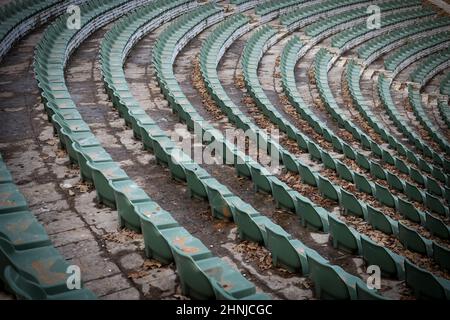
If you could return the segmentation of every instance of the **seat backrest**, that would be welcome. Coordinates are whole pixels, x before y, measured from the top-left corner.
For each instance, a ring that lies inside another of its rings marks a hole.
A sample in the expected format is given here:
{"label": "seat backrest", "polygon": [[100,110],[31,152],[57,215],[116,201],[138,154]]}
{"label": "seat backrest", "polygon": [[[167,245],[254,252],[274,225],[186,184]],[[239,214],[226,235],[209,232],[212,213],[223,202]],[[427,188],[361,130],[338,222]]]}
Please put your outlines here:
{"label": "seat backrest", "polygon": [[199,270],[194,261],[190,256],[185,254],[182,250],[176,246],[172,246],[172,250],[177,270],[182,281],[190,287],[188,288],[194,289],[193,296],[196,297],[195,292],[202,295],[206,292],[212,292],[213,289],[209,280],[204,273]]}
{"label": "seat backrest", "polygon": [[362,254],[364,259],[368,265],[377,265],[381,267],[382,272],[392,277],[397,277],[397,266],[395,262],[387,252],[385,248],[376,244],[366,236],[362,235],[361,238]]}
{"label": "seat backrest", "polygon": [[320,294],[320,299],[338,299],[342,300],[351,298],[346,285],[338,275],[336,272],[328,263],[320,262],[313,257],[308,255],[308,260],[311,276],[315,285],[321,290],[316,289],[316,293]]}
{"label": "seat backrest", "polygon": [[441,299],[446,299],[446,295],[444,289],[434,276],[430,273],[414,265],[406,259],[405,260],[404,265],[405,263],[406,284],[413,288],[415,294],[418,299],[428,299],[432,300]]}

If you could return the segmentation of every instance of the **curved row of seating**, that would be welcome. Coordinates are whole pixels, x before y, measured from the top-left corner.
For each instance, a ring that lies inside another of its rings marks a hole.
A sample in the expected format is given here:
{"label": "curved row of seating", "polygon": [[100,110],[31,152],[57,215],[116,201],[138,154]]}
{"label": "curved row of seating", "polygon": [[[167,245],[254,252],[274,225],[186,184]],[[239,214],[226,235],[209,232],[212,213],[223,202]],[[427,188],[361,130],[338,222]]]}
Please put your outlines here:
{"label": "curved row of seating", "polygon": [[[296,86],[294,71],[295,66],[298,60],[298,53],[302,47],[302,43],[298,38],[294,37],[286,46],[282,56],[281,63],[282,86],[290,102],[295,108],[298,113],[303,117],[314,130],[335,146],[347,145],[348,147],[334,150],[345,153],[345,150],[351,150],[351,147],[343,142],[340,138],[333,136],[327,127],[302,100]],[[339,177],[355,184],[357,190],[362,191],[377,198],[377,192],[391,198],[392,194],[386,189],[382,189],[380,185],[375,184],[360,174],[348,168],[345,164],[338,160],[323,156],[327,154],[322,151],[322,161],[326,168],[336,171]],[[421,212],[415,208],[413,204],[398,197],[398,212],[407,219],[422,224],[434,234],[447,240],[450,235],[450,228],[440,219],[428,213]],[[421,194],[425,197],[419,201],[422,203],[426,201],[426,196],[420,191],[408,182],[402,181],[393,174],[385,170],[379,165],[371,161],[359,153],[352,153],[357,156],[353,158],[357,164],[376,177],[388,181],[389,186],[406,186],[406,188],[401,190],[413,201],[417,201],[413,194]],[[414,189],[416,193],[410,191]]]}
{"label": "curved row of seating", "polygon": [[[144,242],[147,256],[155,258],[164,263],[175,261],[178,270],[190,270],[190,272],[179,272],[185,293],[194,298],[221,298],[226,297],[237,298],[254,297],[255,287],[227,263],[213,255],[211,251],[198,239],[194,237],[174,220],[170,214],[164,210],[155,202],[134,182],[127,175],[103,148],[82,119],[65,86],[64,75],[64,67],[72,51],[90,34],[105,24],[137,7],[139,12],[144,9],[143,5],[150,1],[138,1],[111,0],[107,1],[93,1],[82,7],[82,27],[79,32],[65,28],[65,17],[63,16],[48,28],[36,51],[35,64],[36,77],[38,78],[44,101],[60,139],[61,143],[71,155],[71,159],[79,165],[82,178],[94,184],[99,201],[118,210],[120,225],[144,234]],[[190,6],[188,1],[173,1],[161,0],[150,4],[146,12],[161,13],[162,19],[175,12],[183,13]]]}
{"label": "curved row of seating", "polygon": [[411,127],[406,119],[398,111],[392,98],[390,90],[392,79],[388,79],[382,72],[378,78],[377,89],[381,104],[387,112],[390,118],[398,129],[416,149],[423,153],[427,157],[433,159],[434,163],[443,167],[446,173],[450,172],[450,161],[430,148],[430,146],[419,137],[415,130]]}
{"label": "curved row of seating", "polygon": [[413,62],[431,53],[444,49],[448,47],[450,43],[450,32],[444,32],[428,37],[419,43],[413,43],[404,46],[399,50],[393,53],[384,59],[384,65],[385,69],[392,72],[392,78],[394,78],[400,71]]}
{"label": "curved row of seating", "polygon": [[[304,29],[306,35],[314,37],[320,34],[334,33],[337,31],[332,29],[341,24],[340,28],[345,29],[343,28],[351,27],[357,23],[366,21],[369,16],[367,9],[363,7],[344,12],[336,15],[332,15],[323,21],[318,21],[311,24]],[[398,11],[403,11],[409,8],[418,7],[420,3],[416,0],[409,0],[405,1],[395,0],[383,1],[379,3],[379,7],[382,12],[387,12],[395,10]]]}
{"label": "curved row of seating", "polygon": [[[261,17],[260,20],[261,23],[265,23],[275,18],[280,15],[297,7],[302,6],[306,3],[306,0],[269,0],[261,3],[262,4],[257,5],[255,9],[255,13]],[[311,2],[318,2],[316,0]]]}
{"label": "curved row of seating", "polygon": [[[442,134],[437,126],[433,122],[429,117],[427,113],[424,109],[422,103],[422,98],[419,90],[415,89],[412,85],[408,85],[408,93],[409,103],[412,108],[413,112],[417,119],[436,143],[438,143],[441,148],[447,152],[450,152],[450,145],[446,139]],[[450,54],[447,55],[450,57]]]}
{"label": "curved row of seating", "polygon": [[88,0],[71,0],[67,1],[59,0],[21,0],[19,1],[12,1],[1,7],[0,16],[0,62],[4,55],[10,50],[14,43],[30,31],[41,25],[46,23],[56,16],[60,14],[70,5],[80,5]]}
{"label": "curved row of seating", "polygon": [[[388,143],[390,147],[397,151],[399,155],[405,157],[408,161],[417,166],[417,168],[428,174],[422,174],[416,169],[408,165],[405,161],[398,157],[394,157],[393,161],[387,156],[382,157],[388,163],[392,165],[403,174],[409,175],[412,180],[418,184],[425,187],[426,190],[432,194],[441,195],[439,185],[434,179],[443,183],[443,196],[450,202],[450,191],[448,187],[450,180],[448,176],[444,174],[440,168],[431,165],[425,160],[421,158],[412,151],[408,149],[392,135],[388,131],[377,119],[371,108],[367,104],[362,94],[360,83],[360,79],[363,68],[353,60],[350,60],[347,65],[346,78],[347,83],[353,103],[359,112],[367,122],[383,140]],[[407,181],[405,187],[405,192],[410,193],[416,193]],[[431,174],[433,178],[426,175]]]}
{"label": "curved row of seating", "polygon": [[445,95],[449,95],[450,97],[450,73],[448,73],[442,81],[440,86],[440,90],[441,94]]}
{"label": "curved row of seating", "polygon": [[447,49],[440,52],[434,54],[429,57],[422,63],[411,73],[410,78],[413,82],[416,82],[420,84],[420,87],[422,87],[432,78],[437,74],[443,70],[447,69],[450,65],[450,49]]}
{"label": "curved row of seating", "polygon": [[67,284],[70,273],[68,273],[69,264],[52,245],[50,240],[45,230],[30,211],[26,200],[13,181],[9,171],[0,154],[0,279],[6,289],[20,299],[58,300],[77,299],[75,300],[96,299],[95,295],[90,290],[83,288],[70,290]]}
{"label": "curved row of seating", "polygon": [[[241,238],[264,243],[271,251],[274,263],[285,266],[292,270],[300,270],[306,274],[310,272],[315,285],[316,292],[319,297],[348,298],[357,298],[355,283],[368,294],[377,297],[376,293],[369,291],[359,278],[350,275],[337,266],[330,265],[328,261],[324,259],[313,250],[309,249],[300,242],[293,239],[281,229],[266,218],[261,216],[249,206],[238,206],[236,200],[232,205],[235,209],[230,211],[236,213],[234,218],[238,226]],[[166,41],[159,42],[155,49],[156,55],[154,59],[156,68],[162,71],[158,77],[164,94],[171,103],[172,107],[185,122],[198,122],[204,132],[209,132],[215,140],[224,145],[223,155],[229,151],[235,155],[239,155],[235,149],[231,149],[229,144],[217,130],[211,128],[198,114],[185,98],[178,85],[174,82],[169,83],[168,80],[172,80],[173,74],[169,66],[163,70],[160,61],[170,60],[171,52],[176,52],[181,49],[176,47],[177,39],[166,38]],[[260,165],[247,157],[244,166],[252,166],[251,170],[247,167],[247,174],[252,174],[257,179],[263,183],[262,188],[266,188],[269,182],[269,192],[273,194],[278,193],[275,188],[286,192],[290,190],[282,183],[275,185],[276,180],[270,176],[264,176],[266,171]],[[226,22],[235,23],[238,29],[246,23],[245,18],[239,17],[230,19]],[[285,203],[289,200],[293,202],[291,195],[281,192],[278,202]],[[212,36],[223,35],[223,27],[219,26],[216,33],[213,32]],[[185,24],[181,22],[179,26],[172,26],[178,30],[182,30]],[[159,52],[158,46],[162,48],[169,49],[163,53]],[[178,34],[177,30],[170,30],[170,33]],[[210,40],[208,44],[215,44],[218,42]],[[188,185],[192,184],[187,176]],[[168,83],[167,89],[164,87],[164,83]],[[207,65],[210,70],[212,62]],[[329,276],[333,281],[326,280]]]}
{"label": "curved row of seating", "polygon": [[433,19],[429,21],[420,22],[413,26],[409,26],[408,28],[401,28],[393,30],[390,33],[379,36],[366,42],[357,50],[359,58],[364,59],[364,63],[368,65],[375,61],[379,56],[396,48],[410,41],[424,38],[430,35],[447,30],[450,23],[450,18],[446,17],[433,17]]}
{"label": "curved row of seating", "polygon": [[331,40],[332,47],[338,48],[340,53],[347,51],[350,48],[368,40],[376,35],[383,34],[397,28],[399,23],[404,28],[416,23],[422,19],[434,15],[434,11],[430,9],[425,9],[421,8],[412,9],[404,12],[395,12],[389,15],[381,15],[380,19],[381,23],[380,28],[378,29],[369,28],[367,22],[362,23],[350,29],[344,31],[334,36]]}
{"label": "curved row of seating", "polygon": [[[393,273],[389,273],[388,269],[394,265],[395,270],[403,270],[403,266],[404,260],[385,248],[371,241],[343,223],[334,215],[322,208],[306,205],[305,200],[311,202],[292,189],[290,197],[298,201],[297,208],[302,209],[298,212],[303,223],[309,227],[328,231],[328,222],[330,227],[330,232],[337,247],[362,254],[367,261],[380,258],[377,262],[380,266],[382,270],[394,277],[398,276],[397,271]],[[208,77],[214,73],[212,66],[213,62],[221,60],[213,55],[210,61],[206,65],[204,75],[208,90],[218,106],[228,115],[230,120],[236,115],[230,111],[236,109],[231,107],[233,104],[225,93],[216,76],[212,77],[209,81]],[[245,116],[241,114],[236,114],[240,120],[234,121],[239,128],[247,129],[248,125],[245,121]],[[415,279],[422,279],[434,276],[416,267],[412,267],[421,275]],[[277,198],[283,189],[277,188],[273,188],[273,197]],[[435,288],[439,287],[438,291],[447,286],[446,281],[440,278],[440,284]],[[409,278],[408,285],[420,291],[414,282],[413,278]],[[376,254],[370,255],[368,247],[372,248]],[[216,44],[219,42],[212,38],[210,42]],[[367,248],[360,251],[361,246]],[[220,35],[225,34],[221,29]],[[299,164],[298,169],[303,170]],[[315,209],[316,212],[312,211],[311,207]],[[274,180],[271,180],[274,187],[277,186],[273,184]],[[426,288],[427,290],[435,285]],[[400,259],[396,263],[396,258]],[[256,184],[257,180],[253,179]],[[219,52],[223,52],[222,48]],[[279,197],[277,201],[281,201]],[[269,187],[269,193],[271,192]]]}

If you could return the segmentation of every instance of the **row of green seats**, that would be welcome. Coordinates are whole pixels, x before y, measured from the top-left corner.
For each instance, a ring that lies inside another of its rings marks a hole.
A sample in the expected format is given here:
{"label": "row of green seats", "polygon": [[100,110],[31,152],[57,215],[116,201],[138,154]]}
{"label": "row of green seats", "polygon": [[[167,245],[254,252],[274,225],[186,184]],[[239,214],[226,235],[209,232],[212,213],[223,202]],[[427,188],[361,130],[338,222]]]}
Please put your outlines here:
{"label": "row of green seats", "polygon": [[[337,217],[323,209],[316,206],[307,199],[291,189],[287,195],[297,201],[297,206],[293,200],[294,206],[303,224],[314,229],[319,229],[328,232],[328,220],[329,222],[330,232],[337,246],[342,249],[346,248],[363,254],[366,261],[374,261],[370,253],[372,249],[379,253],[384,255],[384,259],[380,263],[382,269],[388,274],[391,267],[396,255],[382,247],[371,242],[365,242],[373,244],[365,251],[361,252],[360,236],[357,232],[338,220]],[[229,26],[230,31],[226,32],[227,28],[218,28],[217,35],[213,32],[202,49],[201,57],[201,61],[204,66],[202,71],[208,90],[213,97],[219,107],[231,118],[240,119],[234,121],[239,128],[246,129],[253,127],[244,120],[246,117],[238,111],[230,111],[236,109],[224,91],[218,80],[215,68],[220,60],[219,52],[222,53],[230,43],[227,40],[227,36],[233,39],[235,30],[239,30],[240,26],[237,22],[233,30],[233,25]],[[272,178],[272,194],[282,206],[290,206],[288,202],[279,197],[287,186],[279,187],[276,180]],[[439,279],[436,286],[431,286],[426,289],[432,292],[440,292],[446,285],[445,280]],[[435,277],[430,274],[420,269],[421,279],[431,277]],[[403,263],[398,265],[394,261],[394,266],[399,266],[398,268],[403,270]],[[414,282],[409,285],[417,288],[421,287]],[[256,185],[258,183],[255,177],[251,177]],[[308,170],[307,167],[303,168],[299,166],[299,170]],[[419,297],[421,289],[417,289],[416,291]],[[222,42],[224,47],[221,47],[217,44]],[[399,276],[396,272],[394,276]]]}
{"label": "row of green seats", "polygon": [[402,12],[394,12],[393,14],[385,15],[382,12],[380,18],[381,23],[380,28],[376,31],[368,26],[366,22],[359,24],[336,35],[330,40],[333,47],[340,49],[341,52],[347,50],[351,46],[355,46],[358,38],[361,42],[368,40],[363,37],[370,33],[384,34],[398,24],[403,23],[403,28],[412,24],[417,23],[417,20],[422,18],[429,17],[435,14],[434,10],[421,8],[417,8]]}
{"label": "row of green seats", "polygon": [[[290,102],[301,116],[305,119],[314,130],[325,138],[329,142],[338,147],[344,145],[343,141],[332,134],[331,130],[316,116],[309,106],[305,104],[298,91],[296,85],[294,71],[295,66],[298,60],[298,54],[303,45],[298,37],[295,37],[288,42],[282,55],[281,62],[281,68],[282,86]],[[400,189],[411,199],[416,201],[417,195],[422,195],[421,202],[426,202],[426,195],[416,187],[408,182],[402,181],[393,174],[385,170],[378,164],[369,160],[362,153],[353,153],[357,164],[376,177],[388,181],[389,185],[398,187],[405,186],[405,189]],[[362,175],[349,169],[345,164],[338,160],[333,158],[322,151],[318,154],[322,157],[316,160],[322,160],[326,168],[336,171],[339,177],[355,184],[358,190],[376,196],[378,187]],[[398,197],[399,208],[405,208],[399,211],[406,218],[412,221],[421,223],[434,234],[445,239],[450,237],[449,227],[444,224],[441,219],[434,217],[428,213],[424,213],[414,208],[413,204]],[[348,148],[334,149],[345,154],[350,155],[351,146],[346,147]]]}
{"label": "row of green seats", "polygon": [[13,181],[9,171],[0,154],[0,279],[4,284],[5,288],[15,296],[20,299],[46,300],[95,299],[95,295],[89,290],[84,288],[73,290],[69,289],[68,282],[70,281],[69,264],[52,245],[50,240],[44,228],[37,220],[29,209],[26,200]]}
{"label": "row of green seats", "polygon": [[450,162],[447,158],[436,152],[424,141],[421,138],[409,124],[405,117],[400,114],[396,107],[391,94],[390,89],[392,82],[392,78],[387,78],[383,73],[378,76],[377,90],[381,103],[387,112],[390,118],[398,129],[418,151],[422,152],[424,156],[433,159],[435,164],[442,167],[446,173],[450,172]]}
{"label": "row of green seats", "polygon": [[433,19],[418,23],[413,26],[409,26],[408,28],[401,28],[395,29],[388,33],[379,36],[366,42],[357,50],[359,58],[364,59],[367,65],[374,61],[382,54],[390,51],[412,40],[445,30],[450,24],[450,17],[433,17]]}
{"label": "row of green seats", "polygon": [[[425,129],[433,140],[439,145],[441,149],[446,151],[447,153],[450,152],[450,145],[439,129],[433,122],[430,118],[427,113],[424,109],[422,103],[422,98],[419,90],[416,90],[412,85],[408,85],[408,93],[409,103],[412,108],[413,112],[417,119]],[[446,55],[450,58],[450,53]]]}
{"label": "row of green seats", "polygon": [[[365,21],[369,17],[370,13],[367,12],[367,8],[364,7],[344,12],[313,23],[304,29],[307,36],[315,37],[322,33],[332,29],[339,25],[342,25],[348,23],[352,23],[352,21]],[[393,0],[388,2],[383,2],[378,5],[382,13],[383,12],[397,10],[404,10],[410,7],[414,7],[421,3],[417,0]]]}
{"label": "row of green seats", "polygon": [[428,54],[428,51],[432,48],[447,48],[450,40],[450,32],[444,32],[428,37],[419,43],[415,42],[404,46],[397,51],[389,55],[384,61],[384,65],[387,70],[391,71],[395,74],[397,74],[399,69],[403,69],[405,66],[410,64],[412,59],[416,60],[426,54]]}
{"label": "row of green seats", "polygon": [[[54,104],[62,109],[52,109],[53,114],[51,118],[56,125],[62,145],[68,150],[73,149],[72,160],[79,165],[83,179],[94,183],[99,200],[105,204],[117,209],[121,226],[129,228],[144,234],[146,254],[165,263],[175,262],[179,268],[179,275],[185,286],[185,293],[194,298],[204,299],[217,297],[216,292],[222,292],[221,287],[226,283],[233,283],[233,287],[228,290],[229,297],[237,298],[249,295],[255,291],[254,285],[247,281],[228,264],[215,257],[209,249],[176,222],[169,213],[164,210],[146,194],[144,190],[134,183],[101,146],[84,121],[80,117],[73,123],[76,107],[65,88],[64,78],[55,78],[56,72],[64,73],[64,66],[67,59],[66,50],[80,44],[90,33],[115,18],[128,12],[146,2],[110,1],[93,1],[81,9],[86,15],[79,33],[64,27],[65,19],[59,19],[44,35],[45,46],[40,46],[37,51],[35,65],[52,65],[53,75],[42,73],[37,68],[36,73],[44,84],[50,87],[42,89],[55,98]],[[163,5],[167,7],[171,5],[185,9],[184,2],[163,1],[150,3],[151,12],[159,13]],[[50,56],[42,59],[44,47],[51,52]],[[71,101],[71,113],[65,113],[68,101]],[[101,22],[88,24],[96,20]],[[137,12],[144,9],[140,7]]]}
{"label": "row of green seats", "polygon": [[[389,163],[397,168],[401,172],[408,175],[417,183],[425,187],[428,192],[437,195],[441,195],[439,186],[436,180],[440,181],[443,185],[444,190],[443,195],[450,202],[450,190],[448,187],[450,184],[450,177],[444,173],[442,169],[430,163],[406,147],[394,136],[390,134],[387,128],[381,123],[366,102],[361,90],[360,83],[363,68],[353,60],[350,60],[347,65],[346,76],[347,83],[353,103],[359,112],[380,137],[382,138],[384,142],[388,143],[390,148],[395,150],[409,162],[418,167],[409,166],[406,162],[396,156],[393,162],[387,157],[381,157]],[[419,170],[423,171],[426,174],[421,174]]]}

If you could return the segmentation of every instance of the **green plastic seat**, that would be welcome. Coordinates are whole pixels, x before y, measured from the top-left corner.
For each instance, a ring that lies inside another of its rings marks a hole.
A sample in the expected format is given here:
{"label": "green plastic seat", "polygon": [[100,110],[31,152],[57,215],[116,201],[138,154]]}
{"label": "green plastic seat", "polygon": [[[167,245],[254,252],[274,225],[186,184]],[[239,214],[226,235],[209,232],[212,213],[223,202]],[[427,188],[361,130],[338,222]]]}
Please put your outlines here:
{"label": "green plastic seat", "polygon": [[208,195],[206,186],[202,180],[210,178],[210,175],[196,163],[184,163],[183,165],[185,169],[186,174],[186,178],[189,189],[190,195],[193,197],[197,197],[201,199],[208,199]]}
{"label": "green plastic seat", "polygon": [[333,214],[329,214],[328,218],[331,237],[333,243],[333,247],[347,252],[357,254],[361,252],[361,246],[359,234],[353,229],[341,221]]}
{"label": "green plastic seat", "polygon": [[371,170],[371,161],[370,163],[366,156],[358,152],[356,154],[356,161],[358,165],[368,171]]}
{"label": "green plastic seat", "polygon": [[312,159],[315,160],[321,161],[322,158],[321,153],[316,144],[312,142],[309,142],[308,145],[308,151]]}
{"label": "green plastic seat", "polygon": [[308,266],[306,254],[308,248],[298,240],[292,239],[292,236],[286,232],[279,226],[275,227],[266,227],[267,235],[267,249],[271,252],[272,262],[275,267],[282,266],[292,272],[304,274],[308,274]]}
{"label": "green plastic seat", "polygon": [[396,157],[395,160],[395,165],[396,169],[398,169],[401,173],[408,174],[410,173],[409,168],[405,163],[404,161],[399,158]]}
{"label": "green plastic seat", "polygon": [[450,237],[450,227],[447,225],[440,219],[427,212],[425,214],[425,226],[427,230],[429,230],[432,235],[435,235],[443,239],[449,239]]}
{"label": "green plastic seat", "polygon": [[424,203],[425,199],[425,196],[423,192],[418,189],[418,188],[407,181],[405,181],[405,193],[410,200],[416,201],[420,203]]}
{"label": "green plastic seat", "polygon": [[211,209],[213,217],[216,218],[229,220],[233,220],[233,211],[234,211],[232,199],[235,197],[230,190],[221,184],[216,180],[216,179],[212,178],[203,180],[207,188],[209,202]]}
{"label": "green plastic seat", "polygon": [[405,264],[405,272],[406,284],[413,290],[414,294],[417,299],[436,300],[450,300],[450,281],[440,278],[438,278],[429,272],[414,265],[405,258],[404,266]]}
{"label": "green plastic seat", "polygon": [[385,180],[387,179],[386,174],[383,168],[378,164],[374,162],[371,162],[371,166],[370,170],[371,174],[375,176],[375,177],[379,179]]}
{"label": "green plastic seat", "polygon": [[176,148],[174,148],[168,158],[168,166],[170,170],[171,176],[174,179],[178,181],[187,181],[187,180],[184,163],[193,163],[192,159],[180,149]]}
{"label": "green plastic seat", "polygon": [[404,279],[404,258],[396,254],[382,246],[377,244],[368,237],[364,235],[361,235],[361,241],[362,255],[367,265],[375,265],[379,266],[383,275],[388,277],[397,279],[401,280]]}
{"label": "green plastic seat", "polygon": [[114,190],[111,185],[111,182],[128,180],[129,178],[127,174],[120,167],[116,162],[86,162],[87,166],[91,169],[93,181],[96,190],[97,196],[98,201],[112,208],[116,209],[115,194]]}
{"label": "green plastic seat", "polygon": [[354,172],[354,179],[356,187],[358,190],[368,194],[374,194],[374,189],[368,179],[358,173]]}
{"label": "green plastic seat", "polygon": [[448,206],[446,206],[436,197],[428,193],[426,193],[426,205],[431,211],[436,213],[442,216],[448,216],[449,214],[449,210]]}
{"label": "green plastic seat", "polygon": [[[333,169],[331,170],[336,170],[338,164],[343,164],[339,161],[335,161],[331,155],[328,152],[324,151],[322,153],[321,151],[322,162],[326,168]],[[339,174],[339,171],[338,172]]]}
{"label": "green plastic seat", "polygon": [[343,148],[343,151],[345,156],[350,159],[355,160],[356,160],[356,154],[352,147],[346,143],[344,143],[342,144]]}
{"label": "green plastic seat", "polygon": [[372,227],[383,232],[387,234],[394,234],[394,235],[398,233],[398,223],[378,210],[368,205],[367,207],[368,221]]}
{"label": "green plastic seat", "polygon": [[256,164],[250,166],[251,173],[253,184],[254,182],[254,187],[256,192],[260,192],[261,191],[268,194],[272,194],[272,175],[267,170],[256,163]]}
{"label": "green plastic seat", "polygon": [[278,181],[273,180],[272,183],[273,196],[275,200],[278,207],[284,208],[293,212],[296,212],[295,201],[294,201],[296,193],[296,192],[286,185],[285,183],[278,180]]}
{"label": "green plastic seat", "polygon": [[164,210],[155,202],[147,202],[135,205],[136,212],[139,216],[141,224],[141,228],[144,238],[145,251],[148,258],[154,258],[161,262],[168,264],[173,260],[171,250],[169,244],[163,235],[161,230],[175,229],[179,229],[179,236],[187,236],[189,235],[185,229],[180,228],[178,224],[169,213]]}
{"label": "green plastic seat", "polygon": [[344,208],[345,212],[345,214],[350,214],[365,218],[367,217],[367,212],[366,207],[362,205],[360,201],[352,194],[348,192],[343,189],[341,189],[341,204]]}
{"label": "green plastic seat", "polygon": [[67,278],[70,276],[66,272],[69,265],[60,255],[56,249],[51,246],[39,247],[23,250],[16,250],[11,243],[4,239],[0,238],[0,278],[5,282],[12,281],[4,278],[5,274],[5,268],[10,266],[26,277],[30,280],[38,284],[47,294],[51,295],[61,293],[67,291]]}
{"label": "green plastic seat", "polygon": [[[247,280],[239,273],[227,263],[216,257],[207,257],[200,260],[194,259],[190,253],[190,251],[186,251],[186,247],[180,247],[177,245],[172,248],[176,264],[178,275],[179,273],[183,293],[188,295],[196,299],[211,299],[215,298],[215,293],[211,283],[216,280],[227,293],[237,298],[245,297],[254,294],[256,290],[253,284]],[[191,251],[197,247],[189,247]]]}
{"label": "green plastic seat", "polygon": [[375,194],[375,198],[383,204],[392,208],[396,208],[398,205],[398,201],[386,187],[382,186],[377,183],[375,183],[375,187],[376,191]]}
{"label": "green plastic seat", "polygon": [[309,264],[311,277],[314,283],[314,286],[316,297],[320,299],[347,300],[353,300],[357,298],[356,293],[356,283],[361,280],[347,273],[341,267],[330,265],[325,259],[314,256],[308,254],[308,262]]}
{"label": "green plastic seat", "polygon": [[401,192],[403,192],[405,187],[402,181],[394,174],[389,171],[387,171],[387,179],[389,186]]}
{"label": "green plastic seat", "polygon": [[111,157],[107,151],[104,148],[99,146],[87,147],[81,147],[78,143],[74,143],[73,148],[77,151],[78,157],[78,163],[80,167],[80,171],[82,179],[89,182],[93,182],[92,172],[91,167],[86,163],[91,162],[95,163],[96,162],[100,163],[105,162],[113,162]]}
{"label": "green plastic seat", "polygon": [[329,227],[328,218],[328,214],[326,210],[322,208],[316,206],[308,199],[298,194],[296,198],[297,204],[297,214],[300,218],[302,225],[307,227],[313,230],[321,230],[327,232]]}
{"label": "green plastic seat", "polygon": [[433,258],[443,269],[450,270],[450,253],[449,249],[446,248],[441,245],[440,245],[435,242],[432,243],[433,253]]}
{"label": "green plastic seat", "polygon": [[420,253],[426,255],[431,256],[432,248],[432,244],[430,240],[424,238],[416,231],[408,227],[401,223],[399,223],[399,238],[400,242],[404,245],[404,247],[412,251]]}
{"label": "green plastic seat", "polygon": [[398,198],[398,212],[406,218],[411,221],[421,224],[423,224],[425,220],[425,215],[420,211],[411,203],[400,198]]}
{"label": "green plastic seat", "polygon": [[354,178],[352,172],[350,171],[346,165],[339,161],[336,161],[336,170],[340,178],[341,178],[348,181],[353,183],[354,182]]}
{"label": "green plastic seat", "polygon": [[319,190],[323,196],[324,195],[327,198],[335,201],[338,202],[340,201],[340,196],[339,189],[334,185],[327,179],[320,175],[318,176],[319,182],[319,187],[318,185]]}
{"label": "green plastic seat", "polygon": [[97,299],[95,295],[90,290],[82,288],[80,289],[68,290],[64,292],[53,294],[48,294],[40,285],[20,274],[10,266],[5,268],[4,277],[6,280],[6,286],[13,292],[15,297],[20,300],[93,300]]}
{"label": "green plastic seat", "polygon": [[115,196],[115,200],[119,217],[120,228],[126,227],[139,233],[141,232],[141,227],[140,218],[136,211],[135,205],[140,204],[147,202],[152,202],[148,196],[143,189],[142,189],[135,183],[131,180],[122,180],[120,181],[114,181],[110,182],[111,186],[114,190]]}
{"label": "green plastic seat", "polygon": [[298,172],[298,167],[297,162],[295,158],[291,153],[287,152],[283,152],[282,154],[282,158],[283,164],[286,168],[287,171],[292,172]]}
{"label": "green plastic seat", "polygon": [[259,212],[255,210],[252,206],[237,197],[233,197],[231,200],[233,204],[235,222],[238,228],[239,237],[243,240],[248,240],[259,243],[264,243],[266,235],[265,234],[265,225],[268,220],[266,217],[261,216]]}
{"label": "green plastic seat", "polygon": [[0,184],[0,214],[15,212],[22,211],[27,211],[28,207],[27,203],[24,197],[15,184],[11,183]]}
{"label": "green plastic seat", "polygon": [[299,174],[303,182],[304,182],[309,185],[314,186],[318,186],[318,183],[316,175],[313,173],[309,167],[299,162],[298,164],[299,170]]}

